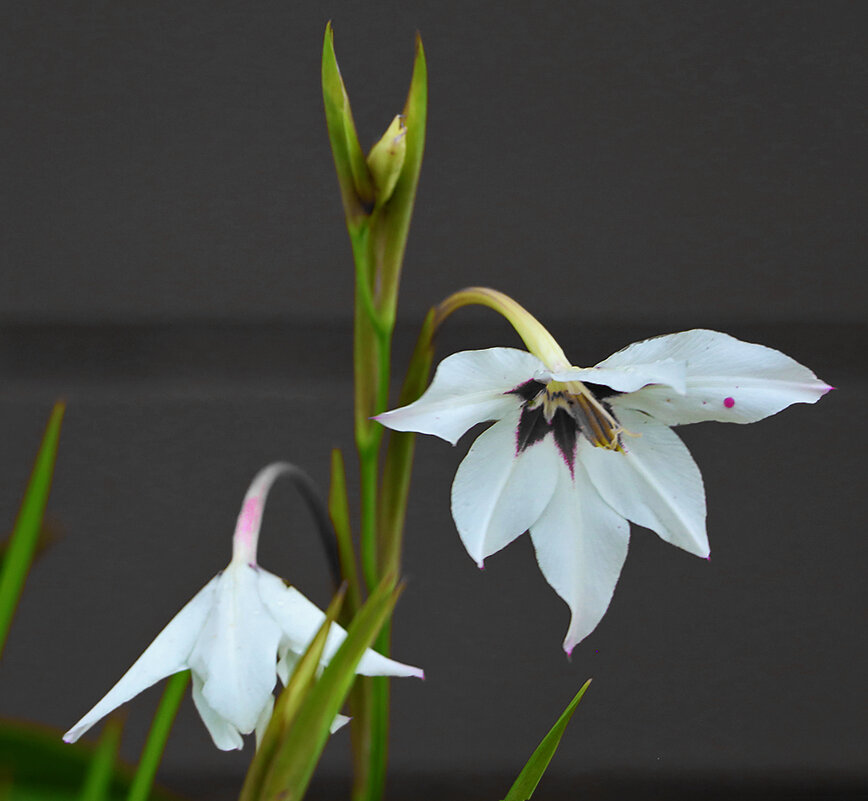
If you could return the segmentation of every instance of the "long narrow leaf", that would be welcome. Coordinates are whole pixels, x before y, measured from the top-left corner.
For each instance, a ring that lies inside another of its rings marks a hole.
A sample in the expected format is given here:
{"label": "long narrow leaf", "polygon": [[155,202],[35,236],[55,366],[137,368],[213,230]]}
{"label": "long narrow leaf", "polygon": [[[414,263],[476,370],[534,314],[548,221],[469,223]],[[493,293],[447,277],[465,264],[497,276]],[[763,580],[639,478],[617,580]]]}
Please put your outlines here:
{"label": "long narrow leaf", "polygon": [[347,496],[345,467],[341,451],[336,448],[332,450],[331,465],[331,480],[329,489],[328,508],[335,534],[341,573],[347,584],[347,604],[343,611],[342,622],[348,623],[361,605],[361,592],[352,537]]}
{"label": "long narrow leaf", "polygon": [[333,30],[330,21],[325,30],[322,59],[322,85],[327,127],[345,211],[348,223],[367,214],[374,197],[373,185],[363,152],[359,144],[348,96],[338,66],[334,49]]}
{"label": "long narrow leaf", "polygon": [[282,750],[285,734],[314,685],[330,627],[342,608],[346,587],[342,586],[326,610],[325,619],[294,669],[288,684],[278,698],[271,719],[246,776],[239,801],[264,801],[263,786]]}
{"label": "long narrow leaf", "polygon": [[512,786],[504,801],[528,801],[537,787],[557,748],[564,732],[577,706],[591,682],[590,678],[581,688],[564,711],[556,723],[544,738],[535,750]]}
{"label": "long narrow leaf", "polygon": [[[87,773],[91,767],[99,746],[83,741],[70,745],[61,741],[62,730],[25,722],[0,719],[0,778],[9,779],[8,785],[11,790],[10,801],[79,801]],[[134,772],[126,763],[116,761],[109,797],[115,801],[124,798]],[[180,796],[155,787],[148,801],[181,801]]]}
{"label": "long narrow leaf", "polygon": [[80,801],[106,801],[110,796],[111,783],[114,776],[114,766],[120,743],[122,728],[122,723],[120,717],[111,717],[103,728],[95,751],[86,775],[85,782],[80,794]]}
{"label": "long narrow leaf", "polygon": [[45,431],[42,442],[12,533],[0,570],[0,656],[3,650],[14,613],[36,549],[45,509],[51,486],[65,404],[59,401],[54,407]]}
{"label": "long narrow leaf", "polygon": [[155,715],[134,777],[127,797],[128,801],[146,801],[150,796],[152,787],[174,720],[190,679],[190,671],[183,671],[173,675],[168,679]]}
{"label": "long narrow leaf", "polygon": [[281,758],[274,763],[265,784],[262,800],[299,801],[303,796],[328,737],[331,724],[344,702],[354,681],[356,667],[366,649],[371,645],[396,603],[400,588],[394,588],[394,577],[388,576],[381,581],[350,626],[346,639],[302,704],[281,746]]}
{"label": "long narrow leaf", "polygon": [[[379,567],[382,573],[399,570],[401,558],[401,546],[409,489],[412,475],[415,444],[415,433],[392,431],[389,438],[384,465],[380,504],[379,547],[380,562]],[[417,400],[424,390],[428,382],[433,355],[434,309],[425,317],[403,384],[397,406],[405,406]]]}

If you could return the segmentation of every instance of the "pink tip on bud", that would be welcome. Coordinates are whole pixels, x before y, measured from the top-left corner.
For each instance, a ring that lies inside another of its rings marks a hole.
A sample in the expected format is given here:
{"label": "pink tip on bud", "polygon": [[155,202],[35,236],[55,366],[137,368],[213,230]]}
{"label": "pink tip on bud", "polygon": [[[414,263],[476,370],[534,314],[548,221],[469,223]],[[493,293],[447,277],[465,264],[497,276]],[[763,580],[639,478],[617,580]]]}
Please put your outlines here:
{"label": "pink tip on bud", "polygon": [[823,390],[823,394],[827,394],[828,392],[836,389],[836,387],[827,384]]}

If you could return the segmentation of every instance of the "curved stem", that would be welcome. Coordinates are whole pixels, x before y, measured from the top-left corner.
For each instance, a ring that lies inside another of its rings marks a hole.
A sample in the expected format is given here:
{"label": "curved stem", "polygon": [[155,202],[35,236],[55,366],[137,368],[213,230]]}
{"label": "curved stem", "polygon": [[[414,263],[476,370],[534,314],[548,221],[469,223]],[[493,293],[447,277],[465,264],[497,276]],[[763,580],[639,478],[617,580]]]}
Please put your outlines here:
{"label": "curved stem", "polygon": [[233,536],[233,561],[256,563],[259,533],[266,500],[273,483],[282,475],[288,476],[305,502],[314,520],[329,566],[334,583],[339,586],[342,581],[337,549],[325,504],[315,483],[305,471],[290,462],[275,462],[260,470],[254,478],[245,496]]}
{"label": "curved stem", "polygon": [[454,293],[448,297],[436,307],[434,325],[435,332],[446,318],[458,309],[468,305],[482,305],[500,313],[513,327],[524,342],[530,352],[537,356],[551,370],[563,369],[571,366],[560,346],[544,326],[516,301],[503,293],[487,287],[469,287]]}

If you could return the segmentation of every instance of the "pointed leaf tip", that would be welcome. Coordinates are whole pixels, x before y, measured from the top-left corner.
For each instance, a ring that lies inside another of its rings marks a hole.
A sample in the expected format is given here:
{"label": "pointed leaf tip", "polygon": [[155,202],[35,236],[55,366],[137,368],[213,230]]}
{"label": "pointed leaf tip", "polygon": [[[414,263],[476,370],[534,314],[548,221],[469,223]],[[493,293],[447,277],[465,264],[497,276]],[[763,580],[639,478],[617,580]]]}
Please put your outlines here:
{"label": "pointed leaf tip", "polygon": [[568,723],[591,682],[589,678],[573,698],[556,723],[539,744],[524,767],[511,788],[504,801],[529,801],[556,751]]}

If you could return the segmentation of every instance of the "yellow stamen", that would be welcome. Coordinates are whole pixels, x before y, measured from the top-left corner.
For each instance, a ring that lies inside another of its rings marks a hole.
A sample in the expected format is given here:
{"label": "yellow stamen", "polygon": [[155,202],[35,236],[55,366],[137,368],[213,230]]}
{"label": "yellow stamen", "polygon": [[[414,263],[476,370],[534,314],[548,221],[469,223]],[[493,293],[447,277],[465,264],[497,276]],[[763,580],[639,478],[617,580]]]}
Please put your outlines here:
{"label": "yellow stamen", "polygon": [[578,381],[561,382],[551,380],[546,387],[546,397],[557,398],[577,420],[584,434],[594,446],[614,450],[621,450],[620,435],[638,436],[624,428],[604,406],[600,403],[583,383]]}

